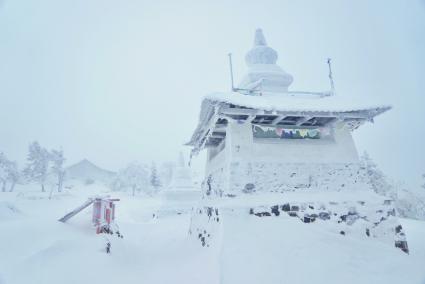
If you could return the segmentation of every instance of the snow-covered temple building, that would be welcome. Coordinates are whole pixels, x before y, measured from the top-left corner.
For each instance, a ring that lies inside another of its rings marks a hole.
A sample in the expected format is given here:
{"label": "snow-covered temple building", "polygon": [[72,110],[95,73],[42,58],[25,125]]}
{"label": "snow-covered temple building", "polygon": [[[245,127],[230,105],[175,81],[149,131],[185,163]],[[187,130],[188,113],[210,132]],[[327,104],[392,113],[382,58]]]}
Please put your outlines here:
{"label": "snow-covered temple building", "polygon": [[255,34],[254,45],[245,56],[248,70],[238,86],[230,92],[212,93],[203,98],[199,122],[189,142],[194,155],[206,148],[207,152],[206,176],[203,186],[204,205],[194,213],[191,231],[205,245],[209,245],[209,239],[213,239],[215,222],[211,223],[212,217],[218,223],[238,212],[259,216],[284,216],[295,217],[306,223],[327,221],[335,223],[335,232],[342,234],[357,234],[386,242],[407,252],[407,243],[396,216],[392,201],[374,192],[360,162],[351,133],[365,123],[372,123],[375,117],[389,110],[391,106],[355,103],[351,100],[337,95],[333,92],[299,92],[288,90],[294,78],[277,65],[278,53],[268,45],[260,28]]}

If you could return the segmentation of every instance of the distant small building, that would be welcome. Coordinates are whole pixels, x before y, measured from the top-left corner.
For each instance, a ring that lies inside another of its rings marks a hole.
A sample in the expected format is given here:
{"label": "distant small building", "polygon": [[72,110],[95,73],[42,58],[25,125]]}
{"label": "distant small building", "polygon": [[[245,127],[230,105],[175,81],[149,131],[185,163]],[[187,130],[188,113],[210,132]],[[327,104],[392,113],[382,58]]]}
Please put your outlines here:
{"label": "distant small building", "polygon": [[88,184],[96,182],[107,183],[111,182],[116,173],[108,170],[102,169],[86,159],[84,159],[79,162],[73,165],[66,168],[66,173],[65,178],[68,180],[77,180]]}

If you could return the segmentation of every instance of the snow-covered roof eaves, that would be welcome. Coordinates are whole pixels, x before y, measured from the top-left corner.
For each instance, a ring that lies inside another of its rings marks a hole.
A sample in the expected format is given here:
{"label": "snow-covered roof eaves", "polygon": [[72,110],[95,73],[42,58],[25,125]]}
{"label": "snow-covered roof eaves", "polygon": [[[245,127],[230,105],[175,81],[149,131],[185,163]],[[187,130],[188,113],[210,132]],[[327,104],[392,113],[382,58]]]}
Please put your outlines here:
{"label": "snow-covered roof eaves", "polygon": [[359,103],[349,99],[339,96],[321,96],[314,93],[307,93],[301,94],[297,92],[292,93],[290,92],[282,94],[280,93],[270,93],[259,95],[246,95],[235,92],[217,92],[205,96],[203,100],[218,103],[226,103],[241,107],[257,109],[267,111],[295,111],[306,112],[310,111],[317,112],[345,112],[360,111],[378,109],[384,109],[388,110],[392,107],[388,105],[367,105],[363,103]]}
{"label": "snow-covered roof eaves", "polygon": [[253,116],[261,114],[283,116],[287,115],[302,116],[339,117],[337,118],[359,119],[365,121],[373,121],[374,117],[390,109],[390,105],[366,105],[325,93],[292,92],[284,93],[264,93],[261,95],[247,95],[234,92],[228,92],[226,93],[213,93],[205,96],[202,103],[198,126],[195,130],[190,140],[186,145],[194,146],[198,150],[202,149],[205,138],[212,129],[210,124],[216,122],[211,118],[216,117],[238,115],[249,115]]}

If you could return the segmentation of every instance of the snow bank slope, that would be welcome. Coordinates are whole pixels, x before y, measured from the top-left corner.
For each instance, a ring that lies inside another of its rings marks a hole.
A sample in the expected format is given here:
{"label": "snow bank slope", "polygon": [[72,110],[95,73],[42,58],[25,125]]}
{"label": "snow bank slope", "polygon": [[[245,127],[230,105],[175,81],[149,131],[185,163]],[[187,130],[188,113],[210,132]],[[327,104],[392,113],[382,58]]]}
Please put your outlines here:
{"label": "snow bank slope", "polygon": [[[221,276],[224,283],[346,283],[423,283],[425,279],[425,258],[421,258],[416,255],[407,255],[399,250],[380,243],[356,237],[337,235],[328,231],[324,222],[305,225],[292,218],[259,218],[255,216],[247,216],[242,223],[240,217],[233,215],[224,216],[221,263]],[[421,224],[424,229],[425,224]]]}
{"label": "snow bank slope", "polygon": [[119,193],[110,193],[122,200],[117,203],[117,221],[125,239],[110,238],[113,252],[108,256],[104,251],[106,237],[96,235],[90,224],[90,210],[82,212],[65,224],[56,221],[65,213],[87,199],[87,190],[80,188],[72,191],[58,199],[29,199],[0,194],[0,202],[5,202],[19,208],[25,218],[8,219],[0,224],[0,284],[41,284],[138,283],[154,284],[159,283],[211,284],[226,283],[314,283],[318,284],[347,283],[425,283],[425,245],[423,241],[425,233],[425,222],[419,221],[403,220],[411,252],[410,256],[395,248],[370,239],[338,235],[323,223],[305,224],[294,218],[274,217],[261,218],[251,215],[241,215],[231,214],[224,216],[218,245],[207,248],[188,237],[190,214],[170,215],[153,219],[151,215],[161,207],[167,206],[164,201],[153,198],[135,198]]}

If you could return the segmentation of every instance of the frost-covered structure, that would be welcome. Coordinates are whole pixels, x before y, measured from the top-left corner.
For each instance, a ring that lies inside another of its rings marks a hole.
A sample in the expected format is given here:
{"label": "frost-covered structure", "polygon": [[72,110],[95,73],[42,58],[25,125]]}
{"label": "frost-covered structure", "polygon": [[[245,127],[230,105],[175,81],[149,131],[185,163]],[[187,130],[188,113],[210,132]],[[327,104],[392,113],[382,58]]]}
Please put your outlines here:
{"label": "frost-covered structure", "polygon": [[206,178],[203,187],[205,206],[196,210],[191,231],[206,245],[212,234],[205,227],[221,222],[220,213],[243,212],[259,217],[270,216],[295,216],[305,223],[321,220],[335,222],[338,233],[356,232],[365,237],[375,237],[388,243],[394,244],[407,252],[407,243],[395,215],[392,201],[375,193],[360,162],[351,133],[364,123],[373,122],[374,118],[392,107],[384,105],[367,105],[342,98],[332,92],[296,92],[287,90],[294,78],[276,64],[278,56],[277,52],[268,46],[261,30],[255,32],[254,47],[245,55],[248,71],[237,88],[233,92],[215,93],[206,96],[202,103],[199,123],[188,144],[193,147],[192,153],[196,154],[203,149],[207,150]]}
{"label": "frost-covered structure", "polygon": [[164,202],[163,208],[158,213],[159,215],[174,214],[189,213],[196,204],[200,197],[201,193],[199,188],[195,187],[192,178],[192,172],[189,166],[185,163],[183,153],[180,153],[178,163],[173,172],[170,184],[163,190],[162,195]]}
{"label": "frost-covered structure", "polygon": [[193,201],[199,199],[200,193],[199,189],[195,188],[194,184],[192,180],[192,174],[191,170],[184,160],[183,154],[180,152],[178,163],[173,172],[171,181],[167,189],[164,190],[164,194],[166,198],[170,201],[175,201],[181,203],[190,202],[193,206]]}

